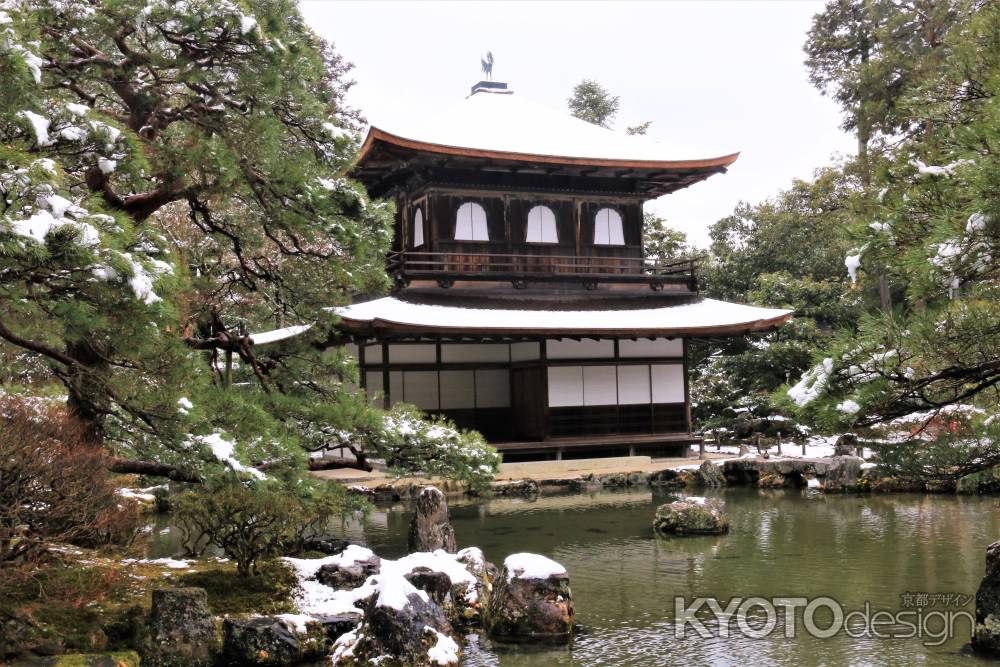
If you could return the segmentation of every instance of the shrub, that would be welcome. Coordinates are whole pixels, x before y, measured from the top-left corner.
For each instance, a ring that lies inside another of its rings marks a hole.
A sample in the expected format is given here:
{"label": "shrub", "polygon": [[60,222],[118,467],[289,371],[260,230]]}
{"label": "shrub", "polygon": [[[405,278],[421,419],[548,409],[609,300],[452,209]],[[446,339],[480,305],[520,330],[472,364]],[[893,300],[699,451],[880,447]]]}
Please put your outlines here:
{"label": "shrub", "polygon": [[138,509],[131,503],[123,503],[107,471],[107,459],[102,450],[86,441],[83,428],[62,409],[3,395],[0,399],[0,568],[34,563],[45,554],[49,543],[67,543],[90,547],[126,542],[135,536],[139,523]]}
{"label": "shrub", "polygon": [[321,532],[331,519],[363,506],[347,496],[343,487],[332,485],[319,486],[304,480],[289,487],[274,481],[252,484],[231,479],[213,486],[181,494],[174,503],[174,517],[184,536],[185,549],[192,555],[199,555],[209,546],[214,546],[236,562],[239,576],[258,575],[258,563],[282,554],[299,552],[306,537]]}

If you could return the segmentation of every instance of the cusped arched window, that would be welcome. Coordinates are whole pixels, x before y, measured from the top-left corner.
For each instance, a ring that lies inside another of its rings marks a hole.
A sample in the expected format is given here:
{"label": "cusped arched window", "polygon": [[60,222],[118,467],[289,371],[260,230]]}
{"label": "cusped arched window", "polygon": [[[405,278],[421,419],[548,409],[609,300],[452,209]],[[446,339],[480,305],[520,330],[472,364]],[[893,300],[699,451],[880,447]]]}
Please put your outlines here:
{"label": "cusped arched window", "polygon": [[466,202],[459,207],[456,216],[455,240],[478,241],[489,241],[486,212],[480,204],[473,202]]}
{"label": "cusped arched window", "polygon": [[413,222],[412,245],[413,248],[421,247],[424,243],[424,220],[422,210],[417,208],[413,216]]}
{"label": "cusped arched window", "polygon": [[603,208],[596,213],[595,222],[594,245],[624,245],[623,224],[621,216],[615,209]]}
{"label": "cusped arched window", "polygon": [[526,241],[530,243],[558,243],[558,238],[555,215],[549,207],[540,205],[532,208],[529,212],[527,220],[527,224]]}

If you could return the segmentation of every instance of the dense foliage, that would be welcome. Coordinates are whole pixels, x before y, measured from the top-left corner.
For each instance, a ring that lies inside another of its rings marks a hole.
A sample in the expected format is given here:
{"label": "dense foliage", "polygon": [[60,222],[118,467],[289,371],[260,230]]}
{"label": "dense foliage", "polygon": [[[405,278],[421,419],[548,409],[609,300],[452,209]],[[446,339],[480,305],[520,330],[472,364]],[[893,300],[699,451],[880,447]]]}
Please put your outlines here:
{"label": "dense foliage", "polygon": [[[357,375],[351,360],[328,348],[333,320],[326,308],[387,287],[381,261],[390,239],[391,206],[369,200],[361,187],[343,177],[357,149],[361,116],[343,104],[350,64],[309,30],[291,0],[148,2],[27,0],[0,4],[0,65],[5,75],[0,110],[0,353],[12,365],[4,384],[36,391],[54,380],[63,384],[72,413],[87,424],[89,435],[123,458],[171,466],[176,479],[200,479],[227,469],[282,462],[301,467],[304,450],[316,450],[324,434],[370,430],[388,417],[344,390]],[[312,322],[309,333],[293,344],[254,348],[249,332]],[[372,438],[368,458],[390,457],[393,438]],[[409,452],[401,460],[436,460],[435,442],[427,442],[420,458]],[[495,471],[497,457],[486,451],[483,464]],[[441,474],[465,474],[443,464]]]}
{"label": "dense foliage", "polygon": [[[1000,315],[998,295],[998,143],[1000,76],[1000,9],[995,4],[963,2],[901,3],[834,0],[816,18],[805,49],[813,82],[843,105],[846,127],[859,135],[859,158],[818,172],[813,182],[796,184],[773,201],[754,206],[743,205],[713,227],[712,261],[707,280],[710,295],[796,309],[796,323],[750,344],[743,354],[723,356],[710,347],[695,394],[708,405],[702,414],[710,424],[743,395],[768,413],[777,411],[824,430],[854,430],[879,450],[884,468],[900,476],[953,479],[1000,463],[997,410],[1000,405]],[[789,383],[782,388],[781,370],[788,374]]]}

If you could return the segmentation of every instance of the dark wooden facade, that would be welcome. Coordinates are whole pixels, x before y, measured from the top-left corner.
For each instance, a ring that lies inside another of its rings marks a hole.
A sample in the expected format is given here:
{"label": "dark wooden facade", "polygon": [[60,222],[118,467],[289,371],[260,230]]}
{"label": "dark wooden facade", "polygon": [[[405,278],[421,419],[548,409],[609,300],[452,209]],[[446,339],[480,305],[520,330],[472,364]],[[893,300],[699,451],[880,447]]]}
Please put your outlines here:
{"label": "dark wooden facade", "polygon": [[[643,202],[723,172],[738,156],[683,161],[599,159],[493,151],[427,143],[371,128],[352,174],[375,196],[393,200],[396,206],[394,241],[386,269],[395,281],[395,296],[415,302],[471,308],[580,309],[600,318],[607,309],[665,307],[697,297],[697,280],[694,261],[655,263],[643,257]],[[509,456],[600,451],[656,451],[680,453],[692,442],[686,362],[687,344],[677,335],[646,334],[640,339],[627,330],[587,333],[553,330],[507,336],[482,333],[471,320],[467,329],[414,330],[395,325],[349,327],[359,348],[363,387],[372,397],[382,393],[386,405],[401,400],[479,431]],[[488,239],[462,240],[456,238],[458,208],[470,203],[483,208]],[[528,241],[529,212],[536,206],[546,206],[554,218],[556,238]],[[596,243],[597,213],[608,208],[621,218],[621,234],[614,242]],[[640,342],[659,346],[644,357]]]}

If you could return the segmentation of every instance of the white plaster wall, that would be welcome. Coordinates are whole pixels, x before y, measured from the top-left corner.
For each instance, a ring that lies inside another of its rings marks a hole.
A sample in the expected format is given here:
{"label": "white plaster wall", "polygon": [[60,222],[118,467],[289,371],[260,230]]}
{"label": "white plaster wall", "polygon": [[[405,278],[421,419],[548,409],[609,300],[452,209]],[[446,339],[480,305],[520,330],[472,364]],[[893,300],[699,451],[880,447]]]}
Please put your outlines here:
{"label": "white plaster wall", "polygon": [[403,363],[436,363],[437,358],[436,353],[436,346],[432,344],[416,344],[412,345],[389,345],[389,361],[394,364]]}
{"label": "white plaster wall", "polygon": [[382,363],[382,347],[379,343],[375,345],[365,345],[365,364]]}
{"label": "white plaster wall", "polygon": [[579,366],[565,366],[548,368],[548,383],[549,407],[579,406],[583,404],[583,368]]}
{"label": "white plaster wall", "polygon": [[474,408],[476,404],[475,372],[470,370],[460,370],[458,371],[441,371],[440,377],[441,391],[441,409],[463,409]]}
{"label": "white plaster wall", "polygon": [[569,339],[546,340],[546,353],[548,359],[614,359],[614,342],[610,340],[583,339],[578,341]]}
{"label": "white plaster wall", "polygon": [[617,391],[616,368],[612,366],[584,366],[583,370],[584,396],[584,405],[592,406],[609,405],[616,405],[618,400]]}
{"label": "white plaster wall", "polygon": [[624,358],[683,357],[683,341],[679,339],[660,339],[619,340],[619,357]]}
{"label": "white plaster wall", "polygon": [[510,375],[507,369],[485,369],[475,371],[476,407],[491,408],[510,407]]}
{"label": "white plaster wall", "polygon": [[[403,400],[425,410],[435,410],[439,408],[438,387],[438,373],[434,371],[405,371],[403,375]],[[394,402],[399,400],[398,395],[393,394],[392,398]]]}
{"label": "white plaster wall", "polygon": [[508,362],[510,358],[510,346],[506,344],[442,344],[442,362],[447,363],[482,362]]}
{"label": "white plaster wall", "polygon": [[651,400],[650,385],[650,370],[648,365],[634,365],[632,366],[619,366],[617,374],[618,390],[619,405],[649,404]]}
{"label": "white plaster wall", "polygon": [[684,402],[684,370],[681,364],[659,364],[651,366],[652,386],[652,399],[654,403],[679,403]]}
{"label": "white plaster wall", "polygon": [[519,343],[514,343],[510,345],[511,360],[516,362],[521,361],[538,360],[540,357],[540,344],[537,342],[523,342]]}

